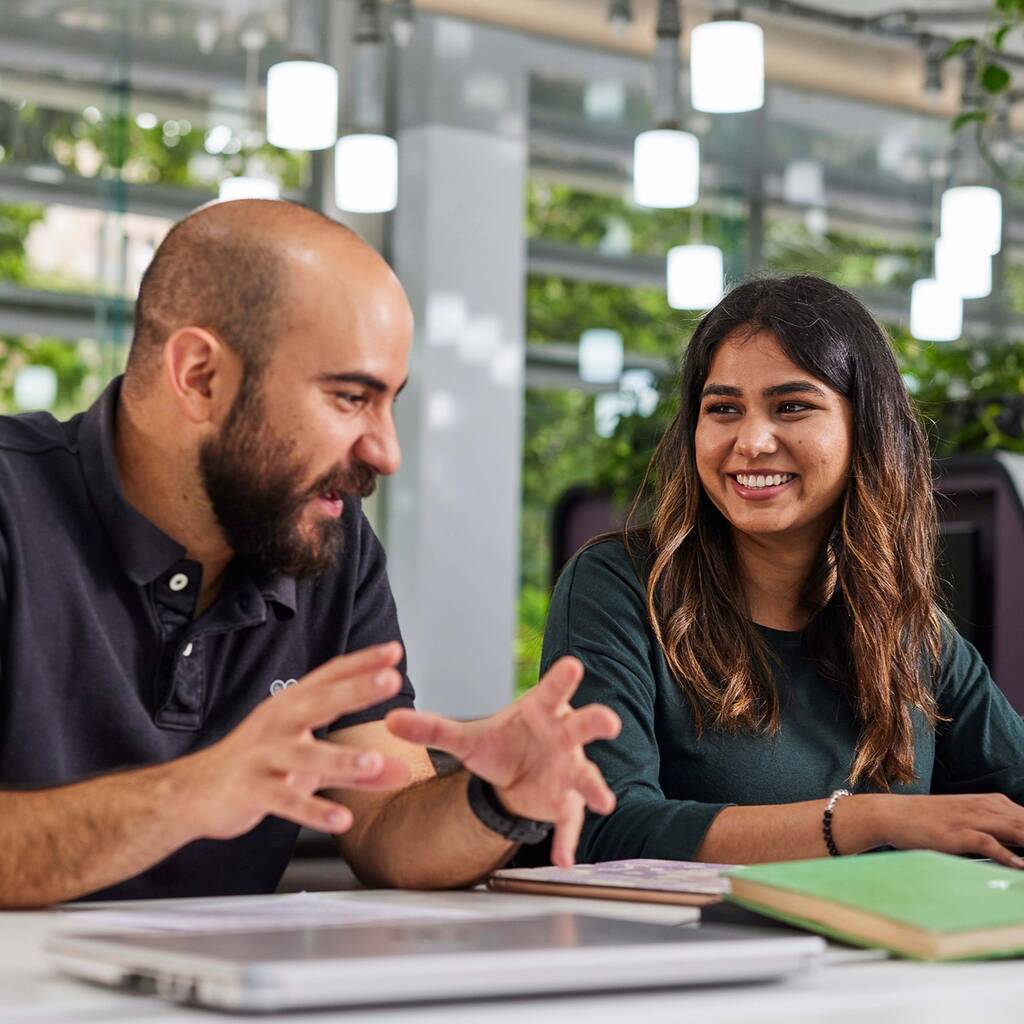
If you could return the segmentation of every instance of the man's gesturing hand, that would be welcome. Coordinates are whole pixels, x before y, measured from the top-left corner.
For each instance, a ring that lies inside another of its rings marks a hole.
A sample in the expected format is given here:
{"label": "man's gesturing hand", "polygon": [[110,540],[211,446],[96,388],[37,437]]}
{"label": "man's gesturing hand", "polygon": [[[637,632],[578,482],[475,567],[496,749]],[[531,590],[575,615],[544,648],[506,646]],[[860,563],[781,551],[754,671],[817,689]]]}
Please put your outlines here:
{"label": "man's gesturing hand", "polygon": [[390,643],[335,658],[303,677],[297,685],[263,701],[223,740],[183,761],[189,793],[188,813],[193,819],[197,836],[226,840],[249,831],[267,815],[276,815],[315,830],[342,833],[352,825],[352,813],[340,804],[315,795],[321,789],[396,789],[408,782],[407,768],[401,761],[372,751],[348,749],[340,744],[316,739],[312,731],[344,715],[379,703],[399,692],[401,676],[395,667],[401,656],[401,645]]}
{"label": "man's gesturing hand", "polygon": [[552,859],[557,865],[572,865],[586,807],[605,815],[615,808],[615,798],[595,765],[584,756],[583,745],[598,739],[613,739],[622,726],[615,712],[601,705],[590,705],[574,711],[569,702],[583,676],[583,667],[575,657],[560,658],[533,689],[504,710],[488,718],[462,723],[431,714],[404,709],[392,711],[387,718],[388,729],[401,739],[442,749],[459,759],[466,768],[492,784],[509,814],[555,823]]}

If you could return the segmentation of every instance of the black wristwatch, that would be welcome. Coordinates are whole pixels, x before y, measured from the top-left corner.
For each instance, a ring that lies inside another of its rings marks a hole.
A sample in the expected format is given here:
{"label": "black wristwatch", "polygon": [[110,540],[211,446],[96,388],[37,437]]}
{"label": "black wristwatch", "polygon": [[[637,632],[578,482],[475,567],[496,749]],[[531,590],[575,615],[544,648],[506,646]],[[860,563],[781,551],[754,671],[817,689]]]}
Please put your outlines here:
{"label": "black wristwatch", "polygon": [[494,833],[509,841],[529,845],[535,845],[547,838],[551,831],[553,824],[511,815],[502,805],[492,785],[471,773],[467,790],[467,797],[470,808],[481,823]]}

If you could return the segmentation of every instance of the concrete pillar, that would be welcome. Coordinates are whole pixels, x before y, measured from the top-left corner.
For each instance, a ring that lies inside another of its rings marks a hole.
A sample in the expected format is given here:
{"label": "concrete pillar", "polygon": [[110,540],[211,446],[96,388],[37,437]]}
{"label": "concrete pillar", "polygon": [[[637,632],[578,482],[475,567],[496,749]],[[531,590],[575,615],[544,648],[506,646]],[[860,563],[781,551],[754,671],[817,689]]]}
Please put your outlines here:
{"label": "concrete pillar", "polygon": [[513,694],[519,522],[524,349],[524,193],[527,168],[527,75],[509,32],[444,17],[419,14],[411,46],[397,54],[397,128],[401,166],[399,206],[392,219],[392,261],[410,297],[417,321],[410,381],[395,410],[404,454],[402,469],[386,486],[384,519],[390,571],[410,660],[410,670],[422,707],[464,717],[486,714],[505,704]]}

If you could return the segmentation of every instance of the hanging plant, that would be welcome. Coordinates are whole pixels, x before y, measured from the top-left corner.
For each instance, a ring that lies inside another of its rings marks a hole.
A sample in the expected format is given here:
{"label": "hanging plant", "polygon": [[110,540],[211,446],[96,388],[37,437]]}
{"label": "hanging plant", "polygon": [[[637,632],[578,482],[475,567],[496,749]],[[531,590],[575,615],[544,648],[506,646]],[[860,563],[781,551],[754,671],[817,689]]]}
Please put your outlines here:
{"label": "hanging plant", "polygon": [[1015,152],[1001,115],[1005,113],[1009,100],[1016,98],[1012,89],[1013,77],[1006,49],[1007,40],[1024,31],[1024,0],[995,0],[986,30],[982,35],[961,37],[951,44],[943,55],[943,60],[963,59],[966,77],[962,109],[951,121],[951,132],[974,131],[983,158],[996,176],[1017,188],[1024,188],[1024,153]]}

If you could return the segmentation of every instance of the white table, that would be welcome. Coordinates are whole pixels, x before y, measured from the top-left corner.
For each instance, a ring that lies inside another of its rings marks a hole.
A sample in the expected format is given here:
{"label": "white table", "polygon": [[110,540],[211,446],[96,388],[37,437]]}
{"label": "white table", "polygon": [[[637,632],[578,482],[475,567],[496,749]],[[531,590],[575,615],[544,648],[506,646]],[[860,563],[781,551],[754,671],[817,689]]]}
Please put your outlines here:
{"label": "white table", "polygon": [[[1018,1022],[1024,1019],[1024,961],[935,965],[890,960],[836,963],[786,982],[671,991],[525,999],[257,1017],[261,1020],[286,1020],[295,1024],[321,1024],[338,1019],[348,1024],[532,1024],[553,1020],[563,1024],[684,1024],[688,1022],[850,1022],[878,1024],[943,1024],[967,1021]],[[133,996],[84,984],[52,972],[40,947],[52,931],[67,925],[56,911],[0,913],[0,1023],[11,1024],[60,1022],[64,1024],[117,1024],[129,1021],[159,1024],[218,1021],[224,1024],[244,1018],[172,1006],[154,998]],[[547,898],[476,892],[447,893],[357,892],[331,894],[331,898],[382,901],[481,910],[495,917],[556,910],[564,910],[676,923],[686,916],[679,909],[652,905]]]}

